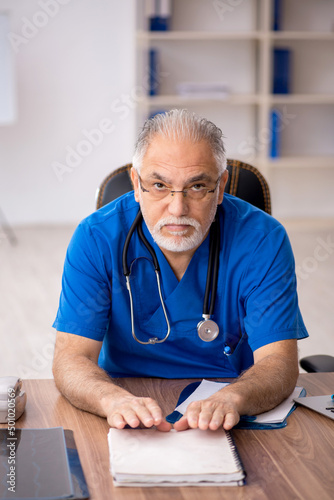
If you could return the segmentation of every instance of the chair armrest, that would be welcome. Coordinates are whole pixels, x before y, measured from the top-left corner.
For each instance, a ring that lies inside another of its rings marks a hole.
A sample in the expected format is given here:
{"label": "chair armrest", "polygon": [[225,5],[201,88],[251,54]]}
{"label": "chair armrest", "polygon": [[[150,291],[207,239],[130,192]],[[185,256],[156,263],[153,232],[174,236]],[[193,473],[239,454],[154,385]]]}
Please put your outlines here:
{"label": "chair armrest", "polygon": [[334,372],[334,357],[329,355],[313,355],[300,359],[300,366],[305,370],[310,373],[317,372]]}

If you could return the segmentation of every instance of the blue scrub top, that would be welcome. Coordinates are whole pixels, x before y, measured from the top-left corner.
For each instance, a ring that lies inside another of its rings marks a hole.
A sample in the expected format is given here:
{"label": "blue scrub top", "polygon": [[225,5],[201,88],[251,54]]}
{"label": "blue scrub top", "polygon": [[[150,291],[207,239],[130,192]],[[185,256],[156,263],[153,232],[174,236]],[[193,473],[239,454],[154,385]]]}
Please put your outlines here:
{"label": "blue scrub top", "polygon": [[[209,236],[196,251],[181,281],[178,281],[162,252],[153,240],[143,221],[143,232],[156,253],[160,267],[162,292],[172,331],[167,341],[160,344],[142,345],[134,340],[131,333],[130,302],[122,267],[122,252],[126,236],[139,208],[132,191],[102,208],[81,222],[71,240],[65,260],[59,309],[53,326],[59,331],[75,334],[103,342],[98,364],[113,377],[134,376],[153,376],[169,378],[214,377],[234,377],[253,364],[253,351],[271,342],[308,336],[298,306],[293,254],[286,232],[281,224],[269,215],[236,197],[226,194],[218,211],[221,230],[219,275],[213,320],[219,324],[220,334],[213,342],[204,342],[197,335],[197,324],[202,318],[209,250]],[[135,231],[130,242],[127,260],[131,267],[131,283],[133,298],[136,337],[146,342],[151,336],[165,337],[167,327],[160,301],[153,264],[149,253]],[[233,354],[227,357],[223,353],[225,344],[232,346]]]}

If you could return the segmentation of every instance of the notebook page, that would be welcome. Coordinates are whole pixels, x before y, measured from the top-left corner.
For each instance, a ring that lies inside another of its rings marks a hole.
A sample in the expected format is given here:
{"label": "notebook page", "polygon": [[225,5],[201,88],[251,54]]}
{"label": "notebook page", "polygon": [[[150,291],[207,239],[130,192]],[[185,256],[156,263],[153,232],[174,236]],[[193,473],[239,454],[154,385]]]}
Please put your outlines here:
{"label": "notebook page", "polygon": [[181,477],[187,475],[191,476],[210,474],[232,474],[238,472],[240,468],[226,433],[223,429],[215,431],[204,431],[197,429],[191,429],[180,432],[173,430],[169,432],[160,432],[154,428],[148,429],[125,429],[121,430],[110,428],[108,436],[112,474],[115,475],[123,474],[164,477],[168,476]]}

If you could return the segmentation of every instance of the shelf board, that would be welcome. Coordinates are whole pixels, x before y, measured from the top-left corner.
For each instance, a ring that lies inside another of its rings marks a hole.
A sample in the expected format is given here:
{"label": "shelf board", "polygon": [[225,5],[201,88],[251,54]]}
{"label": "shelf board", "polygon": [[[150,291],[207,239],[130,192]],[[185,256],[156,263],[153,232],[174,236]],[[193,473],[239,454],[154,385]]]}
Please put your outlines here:
{"label": "shelf board", "polygon": [[324,31],[320,32],[313,31],[272,31],[269,33],[269,37],[274,40],[306,40],[323,41],[325,40],[334,41],[334,32],[328,32]]}
{"label": "shelf board", "polygon": [[293,40],[334,41],[334,32],[320,31],[321,32],[311,31],[263,31],[259,30],[255,31],[237,31],[233,32],[201,31],[187,31],[137,31],[137,41],[185,41],[226,40],[260,40],[264,39],[277,40]]}
{"label": "shelf board", "polygon": [[273,104],[284,104],[282,103],[291,104],[334,104],[334,94],[271,94],[268,98],[269,102]]}
{"label": "shelf board", "polygon": [[259,104],[260,100],[260,96],[255,94],[230,94],[225,97],[227,98],[211,96],[213,97],[188,97],[175,94],[176,95],[169,95],[153,96],[147,97],[140,102],[143,104],[149,106],[165,106],[176,105],[199,104],[206,104],[210,102],[217,102],[223,104],[233,104],[237,105],[242,104]]}
{"label": "shelf board", "polygon": [[267,158],[267,165],[271,168],[312,168],[316,169],[321,168],[334,168],[334,155],[332,156],[309,156],[305,157],[301,156],[283,157],[275,159]]}
{"label": "shelf board", "polygon": [[231,104],[235,105],[250,104],[256,104],[267,103],[268,105],[281,104],[334,104],[334,94],[292,94],[283,95],[240,94],[229,94],[225,97],[207,96],[189,96],[189,97],[176,94],[172,94],[168,95],[149,96],[140,101],[147,106],[163,106],[191,104],[200,104],[212,102],[217,102],[221,104]]}
{"label": "shelf board", "polygon": [[164,31],[160,32],[138,31],[137,36],[138,41],[157,41],[161,40],[166,41],[187,41],[224,40],[257,40],[263,37],[263,33],[259,31],[222,32],[206,31]]}

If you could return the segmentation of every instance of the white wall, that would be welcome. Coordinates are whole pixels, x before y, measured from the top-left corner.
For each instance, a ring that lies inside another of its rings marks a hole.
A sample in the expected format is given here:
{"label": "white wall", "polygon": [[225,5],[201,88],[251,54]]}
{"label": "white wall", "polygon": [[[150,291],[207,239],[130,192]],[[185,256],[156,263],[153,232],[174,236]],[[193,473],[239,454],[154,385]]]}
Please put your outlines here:
{"label": "white wall", "polygon": [[7,38],[8,33],[10,30],[10,22],[9,15],[0,11],[0,125],[11,124],[16,118],[16,96],[13,66],[13,52],[10,44]]}
{"label": "white wall", "polygon": [[[0,12],[9,11],[11,23],[10,41],[15,57],[18,99],[18,120],[14,125],[0,128],[0,206],[11,224],[50,223],[75,223],[94,210],[95,191],[101,180],[112,170],[130,160],[136,132],[134,126],[134,108],[137,104],[134,89],[135,0],[118,1],[114,0],[0,0]],[[89,141],[84,134],[100,127],[104,131],[92,134]],[[74,159],[73,150],[80,151]]]}
{"label": "white wall", "polygon": [[[0,0],[0,12],[10,12],[10,40],[16,71],[18,121],[11,126],[0,126],[0,206],[11,224],[76,223],[95,209],[94,201],[96,188],[110,171],[131,160],[135,135],[135,110],[139,97],[135,81],[135,0]],[[332,192],[334,168],[315,168],[273,169],[269,177],[273,202],[273,215],[279,218],[311,216],[320,217],[334,217],[334,199]],[[233,119],[228,120],[229,113],[217,117],[218,110],[210,109],[207,116],[222,126],[227,139],[228,155],[235,155],[236,146],[253,137],[249,132],[253,127],[254,111],[251,106],[234,107]],[[91,136],[92,145],[84,134],[103,126],[105,131]],[[319,137],[311,132],[310,148],[317,148]],[[332,133],[330,127],[317,127],[320,135]],[[295,134],[287,130],[293,144],[299,127],[296,119]],[[332,121],[333,112],[331,105],[328,112]],[[243,119],[235,121],[241,111]],[[332,154],[332,148],[322,154]],[[79,150],[79,155],[73,156],[74,150]],[[311,123],[308,116],[302,120]],[[226,124],[220,124],[224,117]]]}

